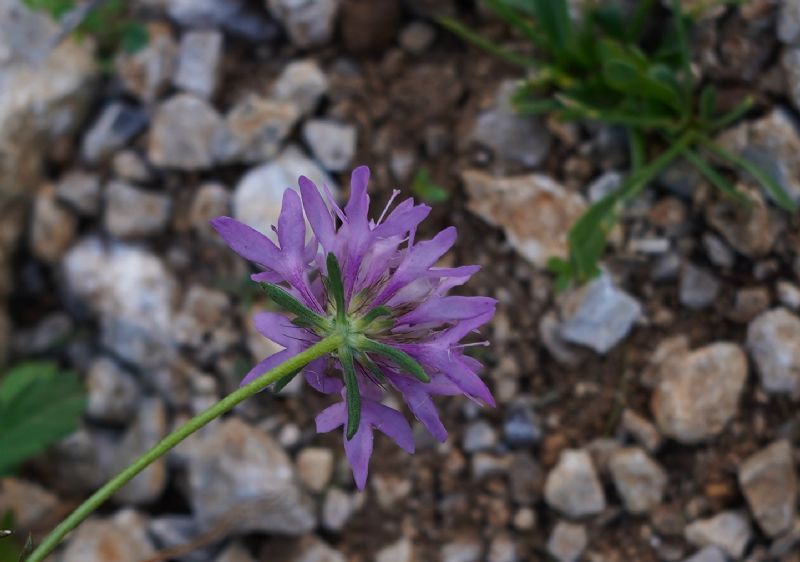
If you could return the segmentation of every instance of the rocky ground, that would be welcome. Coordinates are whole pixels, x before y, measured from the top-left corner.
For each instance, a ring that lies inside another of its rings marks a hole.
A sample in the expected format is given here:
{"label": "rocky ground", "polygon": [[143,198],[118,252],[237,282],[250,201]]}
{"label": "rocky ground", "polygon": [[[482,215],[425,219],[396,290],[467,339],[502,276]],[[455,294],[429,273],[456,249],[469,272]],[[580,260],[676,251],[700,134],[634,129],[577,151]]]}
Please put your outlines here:
{"label": "rocky ground", "polygon": [[[0,483],[0,513],[13,509],[19,530],[39,537],[80,500],[179,423],[233,389],[252,363],[277,349],[254,332],[247,318],[267,304],[247,281],[248,267],[218,242],[207,222],[227,213],[266,231],[275,219],[282,190],[303,173],[346,195],[349,168],[365,162],[373,168],[373,199],[380,206],[423,166],[450,194],[436,206],[423,235],[455,223],[461,237],[449,261],[484,266],[468,291],[498,298],[500,311],[486,333],[492,347],[478,348],[499,406],[485,411],[460,398],[440,403],[452,439],[440,446],[419,430],[417,454],[410,457],[379,438],[367,492],[356,494],[337,435],[315,435],[312,419],[326,399],[294,384],[279,396],[259,395],[151,466],[70,539],[57,562],[211,561],[361,562],[670,561],[800,561],[797,476],[800,436],[800,223],[757,194],[747,176],[737,180],[757,201],[747,209],[724,200],[685,165],[675,164],[627,211],[614,235],[602,278],[557,296],[543,265],[551,255],[565,255],[565,232],[588,204],[619,183],[628,163],[624,136],[614,129],[518,117],[507,100],[518,71],[458,42],[432,22],[435,15],[455,14],[502,44],[520,44],[502,25],[465,3],[445,0],[137,0],[151,35],[144,51],[118,56],[100,74],[89,43],[68,42],[48,53],[57,26],[10,0],[0,0],[0,290],[0,349],[10,362],[49,356],[84,374],[90,397],[82,430]],[[800,201],[800,1],[753,0],[709,15],[693,32],[697,68],[731,106],[746,93],[756,98],[758,108],[722,136],[721,142],[759,162]]]}

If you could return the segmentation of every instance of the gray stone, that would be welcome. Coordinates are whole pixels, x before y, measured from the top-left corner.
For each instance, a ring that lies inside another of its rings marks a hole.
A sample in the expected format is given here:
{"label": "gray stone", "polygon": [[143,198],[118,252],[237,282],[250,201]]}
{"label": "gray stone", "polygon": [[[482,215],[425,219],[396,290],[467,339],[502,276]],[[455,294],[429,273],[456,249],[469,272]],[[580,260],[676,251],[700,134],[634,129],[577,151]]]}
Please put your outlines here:
{"label": "gray stone", "polygon": [[314,492],[321,492],[326,488],[330,481],[333,473],[334,463],[334,457],[333,453],[330,449],[321,447],[307,447],[298,453],[296,462],[299,476],[306,488]]}
{"label": "gray stone", "polygon": [[214,108],[205,101],[189,94],[178,94],[158,106],[150,133],[148,149],[148,158],[157,166],[189,171],[211,168],[215,162],[215,143],[224,126],[224,121]]}
{"label": "gray stone", "polygon": [[582,350],[565,341],[561,336],[560,331],[560,323],[554,310],[552,310],[546,313],[540,318],[539,329],[539,335],[542,344],[558,363],[570,367],[575,367],[582,361]]}
{"label": "gray stone", "polygon": [[223,35],[219,31],[211,30],[191,31],[184,34],[181,39],[177,68],[174,78],[174,83],[176,87],[204,98],[210,98],[215,92],[217,87],[223,50]]}
{"label": "gray stone", "polygon": [[381,549],[375,556],[375,562],[414,562],[415,559],[413,543],[407,538],[401,538],[396,542]]}
{"label": "gray stone", "polygon": [[660,174],[658,178],[659,183],[676,196],[686,199],[691,199],[702,179],[702,176],[698,170],[686,160],[681,158],[675,161],[667,167],[665,171]]}
{"label": "gray stone", "polygon": [[68,291],[100,319],[102,342],[124,359],[149,370],[164,365],[172,356],[172,306],[174,301],[175,281],[163,263],[156,255],[137,247],[115,242],[107,243],[95,237],[86,237],[69,250],[62,262]]}
{"label": "gray stone", "polygon": [[332,37],[335,27],[336,16],[339,9],[339,0],[264,0],[273,15],[285,28],[292,42],[296,47],[307,48],[327,43]]}
{"label": "gray stone", "polygon": [[788,441],[782,440],[774,443],[745,459],[739,468],[738,477],[740,486],[754,517],[763,531],[771,537],[776,537],[792,528],[796,515],[796,506],[798,491],[797,475],[795,470],[792,449]]}
{"label": "gray stone", "polygon": [[697,552],[688,558],[687,558],[682,562],[727,562],[725,554],[719,547],[713,546],[708,546]]}
{"label": "gray stone", "polygon": [[[148,531],[156,542],[160,549],[168,549],[179,548],[192,543],[200,533],[194,520],[191,516],[183,515],[164,515],[153,519],[149,522]],[[180,562],[208,562],[213,555],[213,550],[209,547],[193,549],[191,553],[180,556]]]}
{"label": "gray stone", "polygon": [[317,63],[311,59],[292,61],[287,64],[273,86],[272,93],[274,99],[293,103],[300,111],[301,115],[306,116],[314,111],[322,98],[328,91],[329,87],[328,79]]}
{"label": "gray stone", "polygon": [[760,192],[741,183],[738,188],[747,195],[752,204],[744,205],[734,201],[722,200],[709,204],[706,208],[706,219],[722,236],[731,247],[741,254],[752,258],[756,258],[764,256],[771,252],[779,235],[781,222],[776,220]]}
{"label": "gray stone", "polygon": [[483,550],[482,544],[474,538],[465,536],[448,543],[442,547],[441,556],[441,562],[479,562],[482,556]]}
{"label": "gray stone", "polygon": [[689,353],[683,352],[670,358],[669,363],[664,366],[658,385],[652,397],[651,405],[657,425],[662,433],[685,444],[699,443],[719,434],[737,413],[739,398],[746,382],[748,367],[745,353],[736,344],[719,342],[709,345]]}
{"label": "gray stone", "polygon": [[570,342],[586,346],[601,354],[605,354],[625,338],[641,314],[641,306],[637,300],[617,287],[608,274],[603,273],[600,277],[583,287],[566,295],[561,307],[563,320],[560,332],[561,337]]}
{"label": "gray stone", "polygon": [[59,199],[66,203],[82,215],[92,217],[96,215],[99,210],[101,189],[100,179],[97,175],[80,171],[74,171],[64,175],[58,183],[56,187],[56,193]]}
{"label": "gray stone", "polygon": [[123,102],[115,102],[106,106],[83,138],[81,149],[81,156],[90,163],[96,163],[107,159],[115,152],[123,148],[147,127],[148,117],[142,108]]}
{"label": "gray stone", "polygon": [[129,562],[147,559],[155,555],[155,550],[146,532],[146,522],[144,516],[131,510],[122,510],[109,519],[91,519],[81,524],[71,536],[61,559],[62,562]]}
{"label": "gray stone", "polygon": [[403,28],[400,34],[399,39],[400,44],[407,52],[417,55],[423,54],[432,44],[436,37],[436,29],[431,25],[422,21],[414,21]]}
{"label": "gray stone", "polygon": [[545,498],[549,506],[567,516],[573,518],[578,518],[599,513],[605,509],[606,505],[605,495],[588,452],[584,450],[568,449],[562,452],[558,462],[548,475],[545,485]]}
{"label": "gray stone", "polygon": [[487,562],[519,562],[519,557],[516,545],[512,537],[506,533],[500,533],[492,539],[489,545],[487,556]]}
{"label": "gray stone", "polygon": [[[168,433],[168,426],[166,408],[163,402],[157,398],[147,398],[140,403],[135,420],[119,443],[112,464],[112,473],[117,474],[158,443]],[[114,495],[117,501],[135,505],[145,505],[153,503],[159,498],[166,488],[168,475],[166,457],[162,456],[152,463]]]}
{"label": "gray stone", "polygon": [[771,297],[769,289],[763,286],[755,286],[751,287],[744,287],[737,290],[732,308],[728,311],[727,316],[732,320],[739,323],[746,324],[753,320],[754,318],[768,309],[771,303]]}
{"label": "gray stone", "polygon": [[30,225],[30,245],[32,253],[39,259],[46,262],[56,262],[62,257],[72,243],[77,231],[77,219],[56,200],[56,194],[52,187],[48,186],[35,197],[32,218]]}
{"label": "gray stone", "polygon": [[214,151],[218,160],[226,162],[260,163],[275,157],[282,148],[285,140],[298,120],[300,115],[296,105],[288,101],[277,101],[250,94],[232,108],[225,118],[225,125],[214,140]]}
{"label": "gray stone", "polygon": [[205,240],[219,240],[219,236],[210,224],[211,219],[216,217],[230,214],[230,207],[231,195],[223,185],[216,183],[205,183],[199,187],[192,201],[190,209],[190,223],[193,230]]}
{"label": "gray stone", "polygon": [[747,338],[747,347],[756,365],[762,387],[767,393],[779,394],[800,395],[800,318],[783,308],[776,308],[763,313],[753,320],[748,327]]}
{"label": "gray stone", "polygon": [[304,534],[314,529],[316,522],[313,505],[300,489],[291,462],[283,450],[269,435],[235,418],[229,418],[211,428],[193,450],[189,470],[190,501],[196,518],[204,529],[214,528],[221,519],[237,514],[233,530],[240,532],[263,532],[294,535]]}
{"label": "gray stone", "polygon": [[387,510],[391,509],[404,499],[408,498],[413,489],[413,481],[405,475],[400,474],[382,473],[377,473],[370,478],[370,483],[375,493],[376,500],[382,508]]}
{"label": "gray stone", "polygon": [[147,103],[155,102],[167,89],[171,82],[177,62],[177,56],[178,48],[173,36],[170,26],[163,23],[152,23],[147,26],[148,34],[148,41],[145,47],[134,53],[120,53],[115,60],[115,68],[125,87],[128,91]]}
{"label": "gray stone", "polygon": [[44,159],[51,142],[75,131],[82,122],[88,105],[92,98],[96,67],[91,47],[86,43],[80,44],[71,38],[52,50],[52,41],[59,27],[48,15],[28,9],[21,0],[3,0],[0,4],[0,206],[4,205],[6,197],[23,194],[35,188],[42,175]]}
{"label": "gray stone", "polygon": [[785,281],[779,281],[776,285],[776,290],[778,298],[782,305],[796,312],[800,309],[800,288],[798,285]]}
{"label": "gray stone", "polygon": [[732,250],[718,237],[709,233],[705,233],[702,238],[702,242],[710,261],[716,266],[724,268],[729,268],[733,266],[735,262],[735,256]]}
{"label": "gray stone", "polygon": [[[753,121],[746,121],[721,135],[719,141],[723,147],[735,151],[760,167],[788,192],[796,202],[800,202],[800,161],[795,157],[800,151],[800,139],[795,122],[787,110],[778,107],[760,119]],[[793,64],[791,68],[787,68],[787,57],[785,53],[784,62],[790,82],[795,87],[794,96],[795,104],[800,108],[800,80],[792,79],[794,73],[800,70],[800,66]],[[790,60],[800,62],[800,52]]]}
{"label": "gray stone", "polygon": [[335,195],[338,195],[338,189],[332,178],[295,147],[290,146],[271,162],[252,169],[241,179],[235,190],[233,198],[233,212],[236,219],[255,228],[274,240],[275,234],[270,227],[277,224],[284,190],[290,188],[297,190],[297,180],[300,175],[305,175],[315,183],[320,191],[325,183]]}
{"label": "gray stone", "polygon": [[233,543],[221,553],[218,557],[214,559],[214,562],[257,562],[243,546],[237,543]]}
{"label": "gray stone", "polygon": [[332,487],[327,492],[323,503],[321,515],[323,528],[329,531],[336,532],[342,531],[352,516],[356,507],[356,503],[354,497],[337,487]]}
{"label": "gray stone", "polygon": [[568,254],[567,236],[570,228],[586,209],[585,200],[578,194],[569,192],[550,177],[540,174],[505,177],[496,177],[478,170],[467,170],[461,175],[469,198],[468,209],[490,224],[503,228],[510,243],[520,254],[538,268],[545,268],[549,259],[553,257],[567,258]]}
{"label": "gray stone", "polygon": [[659,449],[662,443],[662,438],[658,430],[649,420],[630,409],[626,408],[623,413],[621,421],[621,428],[630,435],[649,452],[653,453]]}
{"label": "gray stone", "polygon": [[132,150],[124,150],[115,154],[112,163],[113,173],[121,179],[136,182],[141,182],[145,183],[153,181],[153,175],[148,165],[142,156]]}
{"label": "gray stone", "polygon": [[304,141],[307,143],[316,159],[328,170],[334,172],[342,172],[349,168],[355,153],[356,147],[357,132],[355,126],[339,123],[329,119],[311,119],[306,122],[303,128]]}
{"label": "gray stone", "polygon": [[496,446],[498,440],[496,431],[489,423],[483,420],[479,420],[470,424],[466,429],[463,436],[462,447],[466,452],[471,453],[491,449]]}
{"label": "gray stone", "polygon": [[551,137],[541,118],[520,115],[514,108],[510,100],[519,83],[513,80],[506,80],[500,84],[492,106],[479,113],[467,139],[491,150],[501,169],[510,164],[531,168],[537,166],[544,160],[551,146]]}
{"label": "gray stone", "polygon": [[192,283],[186,293],[181,310],[175,317],[173,331],[176,342],[192,350],[194,356],[200,364],[208,364],[238,343],[241,335],[234,322],[235,315],[228,294]]}
{"label": "gray stone", "polygon": [[617,490],[622,498],[627,511],[634,514],[646,513],[660,504],[662,500],[667,482],[667,475],[663,468],[659,465],[642,450],[632,447],[620,449],[612,453],[609,463],[609,469]]}
{"label": "gray stone", "polygon": [[709,271],[703,268],[690,264],[685,264],[681,271],[679,298],[682,305],[688,308],[697,310],[705,308],[713,304],[719,291],[720,284],[716,277]]}
{"label": "gray stone", "polygon": [[611,170],[604,173],[597,178],[588,186],[587,191],[588,197],[590,202],[595,203],[607,196],[618,190],[624,179],[624,175],[616,170]]}
{"label": "gray stone", "polygon": [[302,538],[297,552],[292,558],[290,562],[346,562],[345,557],[339,552],[326,543],[312,535]]}
{"label": "gray stone", "polygon": [[268,18],[266,13],[244,0],[226,0],[222,3],[218,0],[168,0],[167,10],[170,17],[183,27],[204,29],[215,28],[221,28],[232,35],[258,43],[268,42],[274,39],[278,33],[277,25]]}
{"label": "gray stone", "polygon": [[559,521],[554,528],[548,540],[547,549],[548,553],[554,558],[560,562],[577,562],[581,557],[588,544],[588,536],[584,525],[570,523],[565,521]]}
{"label": "gray stone", "polygon": [[543,431],[532,406],[522,402],[517,402],[508,406],[503,424],[503,438],[505,443],[509,446],[523,448],[535,446],[541,440]]}
{"label": "gray stone", "polygon": [[417,156],[414,150],[407,148],[396,148],[391,150],[389,162],[389,168],[395,180],[402,182],[406,182],[410,179],[412,174],[417,167]]}
{"label": "gray stone", "polygon": [[696,521],[687,526],[684,533],[687,541],[698,547],[716,546],[723,550],[727,555],[736,560],[741,559],[752,536],[752,530],[749,520],[743,513],[736,511],[724,511],[710,518]]}
{"label": "gray stone", "polygon": [[92,362],[87,374],[86,382],[88,397],[86,415],[100,421],[116,423],[126,423],[133,418],[139,403],[140,391],[135,379],[115,362],[108,358],[99,358]]}
{"label": "gray stone", "polygon": [[104,223],[108,232],[119,238],[134,238],[157,234],[163,231],[166,227],[170,216],[171,204],[170,198],[166,195],[139,189],[123,181],[112,180],[106,188],[106,204],[104,216]]}
{"label": "gray stone", "polygon": [[800,42],[800,3],[796,0],[784,0],[779,3],[779,11],[777,19],[777,35],[780,41],[787,44],[796,44]]}
{"label": "gray stone", "polygon": [[69,316],[61,312],[54,312],[46,316],[30,328],[16,331],[14,337],[14,347],[16,354],[31,355],[51,352],[58,346],[69,340],[74,332],[74,323]]}
{"label": "gray stone", "polygon": [[50,518],[59,505],[59,500],[57,496],[37,484],[5,475],[0,482],[0,512],[13,514],[13,522],[16,530],[20,534],[37,529],[40,524]]}

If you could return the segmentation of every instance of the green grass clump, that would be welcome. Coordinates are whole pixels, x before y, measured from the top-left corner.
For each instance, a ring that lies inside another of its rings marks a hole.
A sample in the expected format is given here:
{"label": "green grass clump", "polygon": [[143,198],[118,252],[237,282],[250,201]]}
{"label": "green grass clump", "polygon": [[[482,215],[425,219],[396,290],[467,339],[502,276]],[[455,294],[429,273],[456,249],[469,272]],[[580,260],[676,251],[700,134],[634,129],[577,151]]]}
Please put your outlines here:
{"label": "green grass clump", "polygon": [[[567,0],[484,0],[488,7],[532,43],[536,57],[509,51],[492,43],[455,20],[442,20],[445,26],[465,39],[513,63],[525,67],[528,72],[513,96],[514,107],[522,114],[551,114],[561,121],[593,121],[624,127],[629,138],[631,170],[619,189],[593,204],[569,232],[569,260],[551,259],[550,268],[557,276],[557,285],[563,288],[573,281],[584,282],[597,275],[609,232],[615,223],[622,204],[634,197],[677,158],[683,157],[712,184],[728,196],[747,203],[747,198],[708,160],[709,153],[731,167],[743,170],[756,179],[780,206],[788,211],[796,211],[796,204],[780,184],[753,163],[718,146],[713,139],[716,134],[742,117],[754,104],[749,97],[728,113],[718,113],[715,87],[697,82],[691,67],[691,55],[688,36],[693,17],[683,11],[680,0],[673,0],[670,25],[655,38],[648,31],[655,7],[655,0],[640,0],[628,12],[616,3],[592,3],[577,21],[571,17]],[[655,144],[664,148],[657,154],[649,157],[647,147]]]}

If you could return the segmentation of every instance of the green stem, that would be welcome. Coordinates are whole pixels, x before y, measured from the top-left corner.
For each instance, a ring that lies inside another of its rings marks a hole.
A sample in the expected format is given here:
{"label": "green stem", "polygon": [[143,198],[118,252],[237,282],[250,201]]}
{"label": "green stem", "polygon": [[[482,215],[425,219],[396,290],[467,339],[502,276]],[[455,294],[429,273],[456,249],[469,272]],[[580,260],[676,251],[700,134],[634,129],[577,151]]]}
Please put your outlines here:
{"label": "green stem", "polygon": [[312,361],[336,349],[342,343],[342,336],[333,334],[272,369],[254,381],[236,390],[168,435],[156,445],[108,482],[83,503],[48,535],[45,539],[27,558],[27,562],[40,562],[55,549],[65,536],[73,530],[118,490],[155,461],[196,431],[223,414],[233,409],[236,405],[260,391],[272,383],[291,373],[300,369]]}

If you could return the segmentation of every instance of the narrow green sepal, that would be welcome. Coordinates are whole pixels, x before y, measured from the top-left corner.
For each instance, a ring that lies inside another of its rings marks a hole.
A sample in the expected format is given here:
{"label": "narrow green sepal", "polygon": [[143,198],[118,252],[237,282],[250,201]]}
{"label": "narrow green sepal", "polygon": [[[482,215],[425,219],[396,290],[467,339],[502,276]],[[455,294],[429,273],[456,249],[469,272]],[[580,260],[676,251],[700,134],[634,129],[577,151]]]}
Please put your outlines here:
{"label": "narrow green sepal", "polygon": [[388,345],[366,338],[362,338],[359,342],[358,347],[360,350],[374,353],[388,358],[404,371],[406,371],[419,380],[424,383],[430,382],[430,378],[418,362],[404,352]]}
{"label": "narrow green sepal", "polygon": [[327,274],[328,272],[326,287],[334,299],[336,309],[337,319],[342,320],[346,320],[346,314],[344,288],[341,270],[338,260],[331,251],[327,256]]}
{"label": "narrow green sepal", "polygon": [[303,369],[298,369],[277,380],[273,385],[272,389],[275,394],[283,390]]}
{"label": "narrow green sepal", "polygon": [[392,313],[391,309],[385,306],[379,306],[374,308],[361,318],[361,322],[363,323],[363,326],[368,326],[374,321],[378,318],[384,316],[388,316]]}
{"label": "narrow green sepal", "polygon": [[365,353],[359,353],[357,357],[357,361],[378,380],[381,384],[386,384],[386,379],[384,375],[380,369],[370,357]]}
{"label": "narrow green sepal", "polygon": [[326,321],[323,317],[305,306],[283,288],[277,285],[269,283],[260,283],[261,287],[267,294],[272,301],[285,310],[294,314],[299,322],[309,327],[319,328],[323,330],[327,328]]}
{"label": "narrow green sepal", "polygon": [[347,345],[340,347],[338,351],[340,360],[343,368],[346,393],[347,420],[346,431],[346,437],[348,441],[357,433],[360,424],[361,412],[361,398],[357,380],[353,358],[352,351]]}

